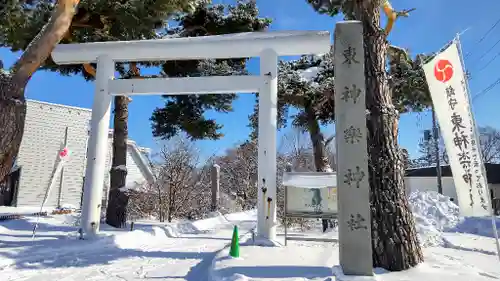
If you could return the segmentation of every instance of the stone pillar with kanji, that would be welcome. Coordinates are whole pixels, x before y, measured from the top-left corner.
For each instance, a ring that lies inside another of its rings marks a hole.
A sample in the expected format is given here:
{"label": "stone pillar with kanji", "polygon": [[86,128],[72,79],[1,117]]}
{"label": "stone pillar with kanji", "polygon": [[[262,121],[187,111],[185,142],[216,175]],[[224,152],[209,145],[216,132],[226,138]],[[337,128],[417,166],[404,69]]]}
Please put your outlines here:
{"label": "stone pillar with kanji", "polygon": [[345,21],[336,24],[334,44],[335,76],[335,106],[337,158],[337,175],[339,218],[339,246],[340,264],[344,275],[373,275],[370,215],[370,190],[368,176],[367,134],[366,119],[366,92],[364,66],[363,31],[361,21]]}

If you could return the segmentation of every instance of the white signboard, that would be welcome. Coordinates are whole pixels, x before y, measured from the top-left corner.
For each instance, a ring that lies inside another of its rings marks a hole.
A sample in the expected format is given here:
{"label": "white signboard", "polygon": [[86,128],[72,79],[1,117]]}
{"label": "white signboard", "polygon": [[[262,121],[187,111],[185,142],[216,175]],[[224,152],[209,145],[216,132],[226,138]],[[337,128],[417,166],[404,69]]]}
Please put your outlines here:
{"label": "white signboard", "polygon": [[309,188],[291,187],[287,187],[286,213],[305,213],[328,214],[337,214],[337,188],[332,187],[320,188]]}
{"label": "white signboard", "polygon": [[455,185],[461,216],[486,216],[490,214],[489,199],[489,192],[485,173],[479,149],[479,141],[472,115],[465,78],[464,71],[459,52],[458,45],[454,42],[423,67],[442,134],[449,159]]}
{"label": "white signboard", "polygon": [[337,180],[336,173],[328,172],[288,172],[283,174],[283,184],[286,189],[285,208],[287,213],[294,213],[326,215],[337,215]]}

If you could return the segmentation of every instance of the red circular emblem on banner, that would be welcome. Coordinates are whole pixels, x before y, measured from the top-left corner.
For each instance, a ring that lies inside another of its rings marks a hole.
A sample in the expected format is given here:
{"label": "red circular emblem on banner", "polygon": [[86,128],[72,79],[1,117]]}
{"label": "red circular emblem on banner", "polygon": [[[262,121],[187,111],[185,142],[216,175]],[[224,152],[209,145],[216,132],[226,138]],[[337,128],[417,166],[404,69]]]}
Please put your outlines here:
{"label": "red circular emblem on banner", "polygon": [[450,62],[450,61],[443,59],[444,60],[440,60],[435,64],[434,69],[434,74],[436,79],[444,83],[448,81],[452,78],[454,72],[453,71],[453,66]]}

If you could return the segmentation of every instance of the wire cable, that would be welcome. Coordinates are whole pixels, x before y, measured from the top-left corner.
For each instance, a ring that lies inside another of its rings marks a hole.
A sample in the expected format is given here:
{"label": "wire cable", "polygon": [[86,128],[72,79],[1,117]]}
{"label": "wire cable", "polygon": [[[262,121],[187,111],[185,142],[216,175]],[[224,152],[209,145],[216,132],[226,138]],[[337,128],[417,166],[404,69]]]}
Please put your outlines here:
{"label": "wire cable", "polygon": [[475,61],[475,62],[479,62],[488,54],[500,43],[500,39],[498,39],[493,46],[492,46],[485,52],[476,60]]}
{"label": "wire cable", "polygon": [[[478,41],[475,45],[479,45],[480,43],[486,39],[486,38],[496,26],[500,24],[500,17],[489,29]],[[472,51],[469,51],[466,55],[465,53],[464,59],[469,57],[471,55]],[[472,50],[475,48],[471,48]]]}
{"label": "wire cable", "polygon": [[472,97],[472,102],[476,101],[479,97],[483,96],[487,93],[493,89],[498,85],[500,84],[500,76],[496,81],[492,83],[481,91]]}
{"label": "wire cable", "polygon": [[[499,57],[500,57],[500,52],[498,53],[487,62],[483,67],[473,73],[476,75],[480,73],[484,70],[495,60]],[[472,75],[471,78],[472,80]]]}

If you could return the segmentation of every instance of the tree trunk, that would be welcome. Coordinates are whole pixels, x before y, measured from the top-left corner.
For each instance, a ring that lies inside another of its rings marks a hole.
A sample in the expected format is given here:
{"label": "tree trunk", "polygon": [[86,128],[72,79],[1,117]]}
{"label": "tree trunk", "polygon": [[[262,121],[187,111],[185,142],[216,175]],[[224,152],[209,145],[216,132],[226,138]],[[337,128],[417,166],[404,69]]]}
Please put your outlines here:
{"label": "tree trunk", "polygon": [[162,195],[161,190],[159,190],[158,194],[159,214],[159,218],[160,222],[164,222],[165,218],[164,211]]}
{"label": "tree trunk", "polygon": [[0,129],[1,127],[0,134],[0,182],[9,174],[12,168],[19,149],[23,134],[26,114],[26,102],[24,96],[24,87],[20,87],[14,84],[11,76],[0,73]]}
{"label": "tree trunk", "polygon": [[311,106],[306,106],[305,111],[307,115],[307,124],[310,137],[313,147],[313,154],[316,172],[330,172],[332,171],[326,150],[326,147],[324,135],[322,134],[320,126],[315,114]]}
{"label": "tree trunk", "polygon": [[172,222],[173,217],[174,209],[173,207],[168,207],[168,213],[167,220],[169,223]]}
{"label": "tree trunk", "polygon": [[369,114],[367,122],[368,134],[369,170],[371,209],[373,260],[374,267],[380,267],[394,271],[404,270],[414,266],[423,261],[423,257],[415,227],[415,223],[404,192],[403,167],[397,142],[394,133],[394,124],[398,115],[392,103],[391,94],[387,81],[386,72],[387,40],[384,31],[380,29],[380,15],[378,9],[377,1],[368,1],[356,0],[354,7],[354,18],[363,22],[364,38],[365,66],[367,96],[367,107]]}
{"label": "tree trunk", "polygon": [[110,188],[109,197],[106,214],[106,223],[116,228],[124,227],[126,223],[126,210],[128,202],[128,195],[119,189],[126,186],[126,179],[127,173],[126,162],[127,158],[128,120],[128,107],[129,99],[125,96],[116,96],[114,102],[115,103],[114,116],[113,145],[112,167],[110,171]]}
{"label": "tree trunk", "polygon": [[[305,111],[307,115],[307,119],[308,129],[313,147],[313,154],[316,172],[331,172],[332,170],[329,163],[328,157],[326,151],[326,147],[324,135],[322,134],[320,126],[315,114],[311,106],[307,105],[306,104]],[[322,219],[322,226],[323,232],[326,232],[329,223],[327,219]]]}
{"label": "tree trunk", "polygon": [[26,114],[26,103],[24,95],[26,85],[33,74],[47,58],[55,47],[60,41],[69,28],[79,0],[59,0],[48,22],[30,44],[20,58],[13,67],[12,74],[0,73],[0,129],[0,171],[0,180],[4,178],[10,173],[12,167],[20,146],[23,134]]}
{"label": "tree trunk", "polygon": [[168,209],[167,220],[168,222],[172,222],[173,217],[175,210],[175,188],[177,188],[177,186],[172,185],[174,184],[169,184],[168,189],[168,202],[167,211]]}

